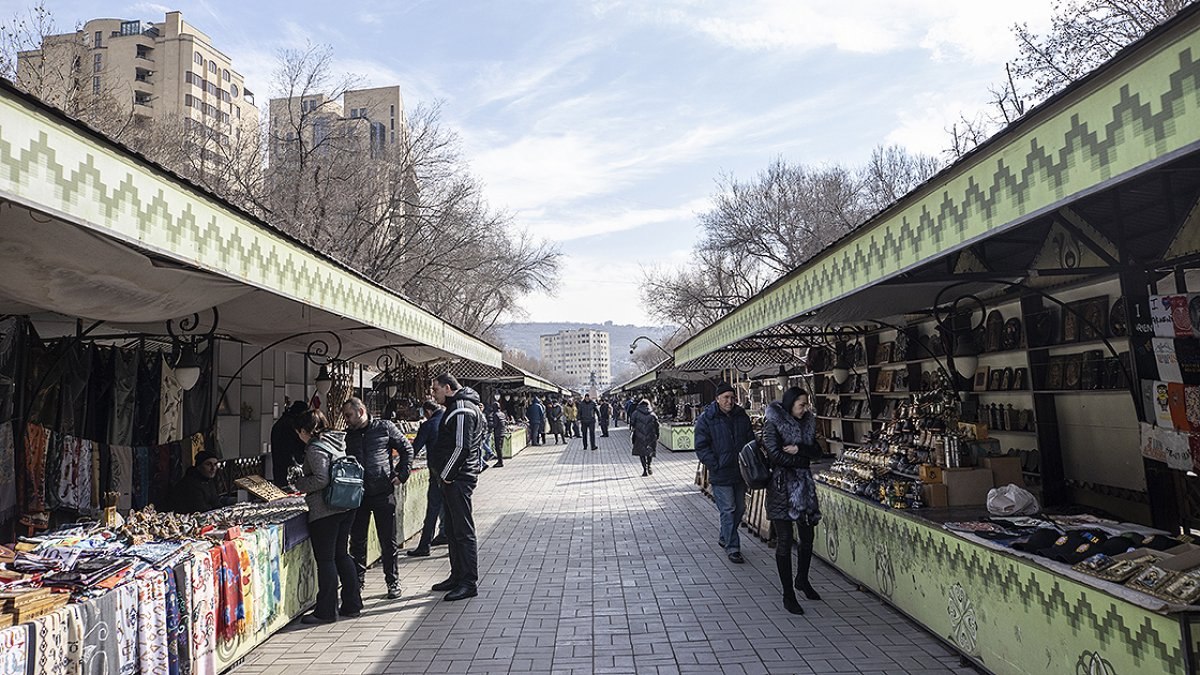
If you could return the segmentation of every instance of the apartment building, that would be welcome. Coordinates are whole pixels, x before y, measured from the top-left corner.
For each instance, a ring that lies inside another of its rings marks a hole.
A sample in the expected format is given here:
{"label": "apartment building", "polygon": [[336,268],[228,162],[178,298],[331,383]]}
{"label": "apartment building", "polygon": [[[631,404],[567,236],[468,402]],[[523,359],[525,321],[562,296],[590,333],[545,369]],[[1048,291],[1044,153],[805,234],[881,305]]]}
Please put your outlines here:
{"label": "apartment building", "polygon": [[541,361],[552,368],[567,375],[570,379],[568,386],[579,389],[587,389],[593,386],[602,391],[611,386],[611,369],[610,338],[608,332],[589,329],[559,331],[555,334],[540,336]]}
{"label": "apartment building", "polygon": [[402,139],[404,124],[403,100],[399,86],[382,87],[345,91],[340,98],[331,98],[322,93],[298,97],[272,99],[269,103],[270,138],[270,162],[279,161],[298,139],[302,139],[311,148],[327,141],[359,145],[374,155]]}
{"label": "apartment building", "polygon": [[257,129],[259,116],[252,91],[248,89],[242,75],[235,69],[229,56],[215,47],[209,36],[183,20],[181,12],[171,11],[161,23],[109,18],[92,19],[75,32],[44,37],[41,49],[18,53],[18,83],[52,104],[67,108],[63,103],[74,97],[107,96],[117,105],[118,112],[129,112],[136,116],[168,120],[181,120],[213,142],[226,145]]}

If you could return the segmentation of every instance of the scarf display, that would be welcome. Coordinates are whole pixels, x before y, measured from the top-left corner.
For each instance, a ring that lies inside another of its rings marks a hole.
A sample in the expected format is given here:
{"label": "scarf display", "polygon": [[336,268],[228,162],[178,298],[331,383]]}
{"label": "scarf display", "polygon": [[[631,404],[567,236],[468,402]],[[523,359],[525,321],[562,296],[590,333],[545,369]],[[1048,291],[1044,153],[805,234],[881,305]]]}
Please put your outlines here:
{"label": "scarf display", "polygon": [[31,632],[34,638],[34,647],[29,672],[33,675],[57,675],[64,673],[76,672],[77,660],[72,661],[69,645],[73,636],[79,637],[80,631],[80,619],[78,610],[73,604],[54,611],[31,622]]}
{"label": "scarf display", "polygon": [[27,675],[30,643],[30,624],[23,624],[0,630],[0,675]]}
{"label": "scarf display", "polygon": [[168,599],[170,603],[170,595],[174,591],[179,614],[178,623],[173,634],[175,644],[174,648],[178,658],[178,672],[182,675],[190,675],[192,671],[191,654],[191,587],[187,572],[187,561],[177,563],[170,571],[173,578],[168,584]]}
{"label": "scarf display", "polygon": [[215,653],[218,606],[217,581],[216,576],[220,558],[219,548],[213,548],[206,551],[198,552],[186,565],[187,575],[191,596],[190,635],[191,639],[190,650],[192,672],[198,675],[212,675],[215,671]]}
{"label": "scarf display", "polygon": [[119,587],[112,592],[116,595],[116,610],[115,639],[118,658],[115,668],[110,667],[109,672],[115,672],[121,675],[136,675],[140,673],[138,633],[139,628],[138,609],[138,589],[136,584],[129,583]]}
{"label": "scarf display", "polygon": [[11,422],[2,422],[0,426],[0,521],[8,520],[15,514],[17,499],[17,479],[15,471],[15,450],[14,429]]}
{"label": "scarf display", "polygon": [[25,440],[25,474],[27,489],[27,499],[26,508],[28,512],[41,512],[47,510],[46,497],[46,461],[50,440],[50,431],[40,425],[31,423],[27,425]]}
{"label": "scarf display", "polygon": [[61,506],[84,512],[90,508],[92,497],[92,442],[65,434],[62,441],[56,494],[58,502]]}
{"label": "scarf display", "polygon": [[115,634],[115,629],[118,619],[118,592],[111,592],[78,604],[84,632],[82,636],[80,661],[83,674],[88,675],[95,673],[119,673],[120,654]]}
{"label": "scarf display", "polygon": [[164,359],[161,364],[160,374],[161,378],[159,403],[160,407],[158,434],[158,443],[163,444],[167,443],[182,436],[183,421],[183,391],[173,370]]}
{"label": "scarf display", "polygon": [[144,447],[134,447],[132,451],[133,459],[133,468],[131,500],[133,509],[142,509],[149,503],[150,495],[150,485],[152,469],[150,448]]}
{"label": "scarf display", "polygon": [[218,580],[220,605],[217,626],[217,634],[221,640],[230,640],[240,633],[244,625],[245,610],[242,592],[241,569],[241,560],[235,542],[225,542],[217,549],[219,557],[219,569]]}
{"label": "scarf display", "polygon": [[255,580],[258,573],[253,564],[251,555],[252,543],[256,538],[254,533],[232,542],[237,552],[239,567],[239,578],[241,589],[242,624],[237,632],[242,632],[245,628],[255,629],[255,608],[259,606],[255,599],[256,587]]}
{"label": "scarf display", "polygon": [[181,628],[182,620],[181,611],[174,572],[170,570],[160,572],[164,583],[164,600],[166,639],[166,651],[168,662],[168,672],[172,675],[180,675],[180,653],[179,644],[182,633]]}
{"label": "scarf display", "polygon": [[121,445],[113,445],[111,449],[109,490],[120,493],[117,506],[120,510],[124,512],[130,509],[132,504],[134,466],[133,447]]}
{"label": "scarf display", "polygon": [[169,663],[167,641],[167,620],[166,587],[162,573],[152,573],[140,578],[136,582],[138,600],[141,606],[138,616],[138,631],[139,665],[142,673],[169,673]]}

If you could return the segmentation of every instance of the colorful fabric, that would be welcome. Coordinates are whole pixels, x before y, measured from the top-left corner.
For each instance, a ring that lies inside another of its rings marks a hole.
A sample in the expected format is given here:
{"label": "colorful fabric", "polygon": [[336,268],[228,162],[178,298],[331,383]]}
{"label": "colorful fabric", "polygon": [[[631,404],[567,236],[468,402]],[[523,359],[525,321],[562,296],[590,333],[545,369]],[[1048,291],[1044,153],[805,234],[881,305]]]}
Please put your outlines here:
{"label": "colorful fabric", "polygon": [[119,672],[120,656],[115,631],[118,621],[118,593],[111,592],[98,597],[86,600],[79,605],[84,632],[80,642],[81,652],[81,668],[84,675]]}
{"label": "colorful fabric", "polygon": [[28,660],[31,645],[30,632],[31,624],[27,623],[0,630],[0,675],[28,675]]}
{"label": "colorful fabric", "polygon": [[182,628],[183,624],[179,596],[177,590],[175,575],[172,570],[166,570],[162,573],[165,590],[165,620],[168,664],[168,672],[172,675],[180,675],[180,641],[186,641],[186,636]]}
{"label": "colorful fabric", "polygon": [[115,639],[118,656],[116,667],[108,670],[124,675],[138,675],[140,670],[138,634],[139,630],[138,589],[136,583],[128,583],[113,590],[117,597],[115,632]]}
{"label": "colorful fabric", "polygon": [[79,612],[75,606],[69,605],[34,620],[31,629],[34,636],[33,660],[29,669],[30,675],[58,675],[77,671],[78,659],[73,660],[68,647],[74,635],[77,639],[80,634],[80,625]]}
{"label": "colorful fabric", "polygon": [[233,541],[238,554],[241,573],[240,578],[242,592],[243,620],[243,629],[257,630],[256,615],[261,606],[258,592],[263,586],[258,583],[259,572],[253,563],[252,551],[255,547],[254,542],[256,536],[252,533],[248,536]]}
{"label": "colorful fabric", "polygon": [[11,422],[2,422],[0,426],[0,521],[8,520],[15,514],[17,501],[17,480],[15,468],[15,444],[14,429]]}
{"label": "colorful fabric", "polygon": [[174,578],[174,588],[177,598],[177,604],[179,611],[179,621],[175,635],[176,647],[180,675],[191,675],[192,671],[191,652],[191,588],[188,573],[188,560],[176,564],[170,571]]}
{"label": "colorful fabric", "polygon": [[133,448],[129,446],[112,445],[110,449],[111,456],[109,490],[120,493],[117,505],[119,510],[125,512],[131,508],[133,490],[134,467]]}
{"label": "colorful fabric", "polygon": [[243,629],[245,617],[244,599],[242,594],[241,561],[235,542],[225,542],[220,547],[220,572],[218,579],[220,590],[220,610],[217,625],[217,633],[220,639],[227,640],[234,638]]}
{"label": "colorful fabric", "polygon": [[57,498],[60,506],[84,512],[90,508],[92,495],[92,442],[67,435],[63,439],[61,451],[57,487]]}
{"label": "colorful fabric", "polygon": [[187,564],[187,574],[191,593],[190,611],[191,656],[192,672],[196,675],[213,675],[215,671],[215,655],[217,616],[219,610],[217,588],[217,574],[220,558],[220,549],[215,547],[196,554]]}
{"label": "colorful fabric", "polygon": [[140,578],[136,582],[138,598],[140,605],[138,632],[139,661],[141,673],[169,673],[169,662],[167,642],[167,621],[166,588],[162,573],[152,573]]}
{"label": "colorful fabric", "polygon": [[27,492],[26,508],[28,512],[41,512],[47,510],[45,495],[46,479],[46,460],[50,439],[49,430],[39,425],[31,423],[27,425],[25,440],[25,473]]}

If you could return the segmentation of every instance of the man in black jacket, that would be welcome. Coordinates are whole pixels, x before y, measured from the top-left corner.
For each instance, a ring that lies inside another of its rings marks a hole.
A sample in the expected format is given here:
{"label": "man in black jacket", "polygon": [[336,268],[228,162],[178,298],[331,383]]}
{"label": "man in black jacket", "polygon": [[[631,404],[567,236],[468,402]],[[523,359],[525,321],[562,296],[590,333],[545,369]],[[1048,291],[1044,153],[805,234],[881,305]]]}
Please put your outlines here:
{"label": "man in black jacket", "polygon": [[202,451],[195,456],[195,465],[189,468],[183,478],[176,484],[172,493],[174,510],[177,513],[199,513],[219,508],[221,505],[215,477],[219,468],[220,460],[214,452]]}
{"label": "man in black jacket", "polygon": [[[442,493],[439,481],[431,479],[427,491],[427,509],[421,537],[416,547],[407,552],[408,556],[421,557],[430,556],[430,548],[435,539],[435,532],[440,518],[442,525],[441,531],[436,534],[444,540],[445,519]],[[413,445],[415,453],[426,452],[436,444],[445,408],[428,399],[422,405],[422,411],[425,417],[419,428]]]}
{"label": "man in black jacket", "polygon": [[740,550],[739,528],[745,509],[745,497],[746,487],[742,479],[738,462],[738,455],[743,446],[754,438],[750,419],[744,409],[737,405],[734,389],[727,382],[718,385],[716,399],[696,419],[694,430],[695,447],[698,458],[707,468],[720,518],[719,542],[733,563],[745,563]]}
{"label": "man in black jacket", "polygon": [[[357,567],[360,585],[365,585],[367,563],[367,539],[372,515],[380,545],[388,599],[398,599],[402,592],[398,577],[398,544],[396,538],[396,515],[395,486],[407,481],[411,472],[414,450],[407,439],[392,422],[371,417],[360,399],[352,397],[343,404],[342,412],[347,424],[345,439],[347,454],[356,458],[364,469],[364,493],[361,504],[356,511],[351,533],[350,553]],[[392,458],[393,450],[399,457]]]}
{"label": "man in black jacket", "polygon": [[591,398],[590,394],[585,394],[584,399],[578,403],[578,418],[582,429],[583,449],[589,449],[589,437],[591,440],[591,449],[596,450],[596,437],[595,435],[598,410],[596,403]]}
{"label": "man in black jacket", "polygon": [[451,569],[449,578],[431,587],[436,591],[449,591],[443,599],[454,601],[476,596],[478,580],[477,544],[472,509],[472,497],[482,465],[482,450],[488,431],[488,425],[480,405],[480,397],[474,390],[461,386],[453,375],[445,373],[433,378],[430,389],[435,400],[446,408],[436,444],[429,449],[428,462],[433,478],[441,481],[447,516],[446,525]]}

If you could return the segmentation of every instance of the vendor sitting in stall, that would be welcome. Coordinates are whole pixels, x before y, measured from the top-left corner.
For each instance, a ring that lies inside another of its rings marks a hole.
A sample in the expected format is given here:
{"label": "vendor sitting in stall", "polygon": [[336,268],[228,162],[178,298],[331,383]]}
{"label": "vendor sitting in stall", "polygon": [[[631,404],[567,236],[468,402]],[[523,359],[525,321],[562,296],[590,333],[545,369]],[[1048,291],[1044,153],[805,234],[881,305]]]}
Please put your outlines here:
{"label": "vendor sitting in stall", "polygon": [[221,506],[217,483],[215,479],[220,461],[215,453],[208,451],[201,451],[195,455],[195,465],[188,469],[184,477],[173,488],[173,510],[178,513],[195,513],[213,510]]}

